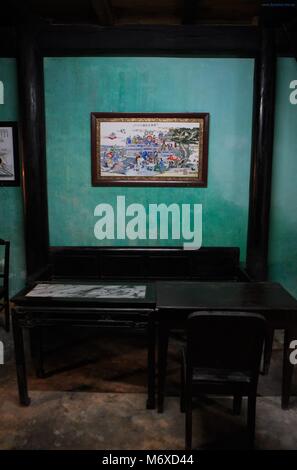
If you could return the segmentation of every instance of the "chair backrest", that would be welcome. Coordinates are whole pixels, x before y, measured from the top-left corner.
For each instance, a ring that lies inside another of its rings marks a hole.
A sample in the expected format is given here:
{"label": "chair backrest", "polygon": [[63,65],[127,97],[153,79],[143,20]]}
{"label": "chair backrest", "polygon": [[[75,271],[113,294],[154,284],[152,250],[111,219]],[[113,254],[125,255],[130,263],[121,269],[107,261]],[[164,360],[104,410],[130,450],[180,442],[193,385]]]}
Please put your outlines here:
{"label": "chair backrest", "polygon": [[0,239],[0,249],[2,245],[4,248],[4,252],[2,257],[2,254],[0,250],[0,279],[2,278],[3,280],[2,285],[7,289],[8,289],[9,277],[9,258],[10,246],[10,242],[2,239]]}
{"label": "chair backrest", "polygon": [[187,322],[187,358],[190,368],[194,367],[231,370],[244,371],[249,372],[251,376],[257,377],[258,373],[263,345],[266,329],[266,322],[264,317],[258,314],[239,312],[198,312],[189,315]]}

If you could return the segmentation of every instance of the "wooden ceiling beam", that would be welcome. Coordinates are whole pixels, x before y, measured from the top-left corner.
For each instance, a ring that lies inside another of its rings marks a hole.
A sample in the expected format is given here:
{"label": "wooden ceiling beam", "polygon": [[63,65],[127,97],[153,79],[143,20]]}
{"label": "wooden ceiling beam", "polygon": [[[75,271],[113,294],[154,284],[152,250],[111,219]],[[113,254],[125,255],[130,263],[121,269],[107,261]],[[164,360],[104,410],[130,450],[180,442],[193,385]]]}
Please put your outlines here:
{"label": "wooden ceiling beam", "polygon": [[297,62],[297,19],[293,18],[290,22],[286,24],[286,23],[283,24],[283,28],[286,36],[287,42],[288,40],[289,49],[292,53],[296,60]]}
{"label": "wooden ceiling beam", "polygon": [[152,54],[171,55],[195,55],[237,57],[254,57],[258,50],[258,28],[248,26],[244,27],[230,26],[159,26],[119,26],[109,27],[69,25],[53,25],[45,27],[40,36],[40,45],[45,55],[86,55],[129,54],[136,55],[143,54],[148,55]]}
{"label": "wooden ceiling beam", "polygon": [[98,21],[99,24],[105,26],[110,26],[114,24],[114,17],[112,8],[110,0],[91,0],[91,4],[94,11],[97,17]]}
{"label": "wooden ceiling beam", "polygon": [[1,58],[6,57],[13,57],[16,55],[17,35],[14,27],[10,26],[11,27],[1,27],[0,25],[0,56]]}
{"label": "wooden ceiling beam", "polygon": [[197,14],[198,4],[201,3],[200,0],[182,0],[182,14],[181,23],[185,25],[188,25],[195,24],[197,18]]}

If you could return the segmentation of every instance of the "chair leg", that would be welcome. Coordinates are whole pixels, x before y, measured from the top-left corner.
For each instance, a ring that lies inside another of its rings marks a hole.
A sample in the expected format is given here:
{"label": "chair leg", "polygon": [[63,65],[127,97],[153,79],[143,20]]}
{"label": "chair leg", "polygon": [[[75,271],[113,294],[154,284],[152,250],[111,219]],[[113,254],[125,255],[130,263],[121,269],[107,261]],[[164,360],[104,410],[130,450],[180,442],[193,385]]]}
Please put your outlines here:
{"label": "chair leg", "polygon": [[263,375],[267,375],[269,371],[270,364],[272,355],[273,342],[274,336],[274,328],[270,327],[272,328],[268,328],[266,335],[264,344],[263,361],[262,373]]}
{"label": "chair leg", "polygon": [[247,419],[248,437],[248,445],[250,449],[254,449],[255,431],[256,410],[256,394],[255,394],[248,396],[248,415]]}
{"label": "chair leg", "polygon": [[183,356],[182,354],[181,361],[181,368],[180,387],[180,411],[183,413],[185,413],[186,409],[185,404],[185,370],[183,358]]}
{"label": "chair leg", "polygon": [[242,396],[240,395],[235,395],[233,399],[233,414],[236,415],[240,415],[241,411],[242,400]]}
{"label": "chair leg", "polygon": [[186,400],[185,421],[185,450],[190,451],[192,448],[192,397],[187,396]]}
{"label": "chair leg", "polygon": [[167,358],[168,352],[169,329],[165,322],[159,322],[158,337],[158,380],[157,403],[158,413],[162,413],[164,410],[164,401],[166,385]]}

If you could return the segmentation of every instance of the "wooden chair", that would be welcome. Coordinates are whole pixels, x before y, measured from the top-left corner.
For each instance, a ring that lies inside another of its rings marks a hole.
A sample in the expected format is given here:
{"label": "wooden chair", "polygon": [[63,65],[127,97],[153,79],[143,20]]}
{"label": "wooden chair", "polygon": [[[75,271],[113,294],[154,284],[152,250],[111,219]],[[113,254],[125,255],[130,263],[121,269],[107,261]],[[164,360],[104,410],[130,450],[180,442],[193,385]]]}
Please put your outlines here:
{"label": "wooden chair", "polygon": [[199,312],[189,315],[187,322],[187,342],[182,354],[181,383],[181,411],[185,411],[185,446],[188,451],[192,446],[192,398],[201,394],[230,395],[234,397],[233,409],[236,414],[240,414],[242,396],[248,396],[248,413],[247,422],[249,447],[253,447],[255,431],[256,396],[260,363],[266,328],[266,321],[261,315],[238,312]]}
{"label": "wooden chair", "polygon": [[3,279],[2,284],[0,287],[0,312],[4,309],[5,317],[5,328],[8,333],[10,326],[10,322],[9,299],[9,260],[10,246],[10,242],[0,239],[0,246],[4,246],[4,253],[3,264],[1,254],[0,255],[0,279]]}

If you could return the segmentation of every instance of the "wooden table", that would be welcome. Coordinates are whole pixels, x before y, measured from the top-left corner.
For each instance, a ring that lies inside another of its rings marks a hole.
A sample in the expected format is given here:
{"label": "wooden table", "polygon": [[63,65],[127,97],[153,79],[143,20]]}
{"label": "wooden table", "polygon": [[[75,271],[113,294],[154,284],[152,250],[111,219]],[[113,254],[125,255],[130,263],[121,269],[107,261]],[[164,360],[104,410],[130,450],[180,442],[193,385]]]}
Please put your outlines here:
{"label": "wooden table", "polygon": [[[148,391],[147,408],[155,408],[155,345],[154,318],[152,314],[155,309],[155,290],[153,284],[146,282],[128,282],[124,281],[102,282],[79,282],[64,280],[65,281],[41,282],[32,288],[23,290],[12,299],[15,305],[12,311],[12,318],[19,396],[20,404],[28,406],[30,402],[28,391],[23,336],[23,328],[35,328],[65,326],[76,327],[108,327],[113,326],[122,327],[147,328],[148,336]],[[127,289],[139,288],[145,291],[142,296],[130,297],[131,293],[122,289],[120,293],[112,294],[110,290],[113,286],[123,286]],[[44,285],[42,290],[39,285]],[[69,288],[63,288],[66,284]],[[98,288],[102,289],[98,294]]]}
{"label": "wooden table", "polygon": [[[283,371],[282,386],[282,408],[288,408],[293,369],[293,365],[289,361],[290,343],[293,339],[297,339],[297,300],[290,295],[280,284],[269,282],[253,282],[249,283],[241,282],[162,282],[157,282],[157,310],[154,315],[159,326],[158,349],[158,372],[159,376],[158,387],[158,411],[162,412],[164,403],[168,340],[170,329],[183,326],[188,315],[192,312],[205,310],[258,312],[265,316],[271,326],[285,330],[284,339]],[[226,347],[228,347],[228,342],[226,337]]]}
{"label": "wooden table", "polygon": [[[268,282],[199,282],[183,281],[133,282],[119,281],[105,282],[97,281],[96,286],[108,285],[145,286],[146,293],[144,298],[96,298],[80,296],[68,297],[41,297],[28,295],[31,289],[25,289],[12,299],[15,305],[12,315],[20,404],[29,405],[30,401],[28,394],[23,337],[23,328],[37,328],[64,325],[81,327],[86,326],[146,326],[148,334],[148,391],[147,408],[155,408],[155,382],[156,372],[155,355],[156,325],[159,329],[158,342],[158,410],[163,411],[169,331],[175,327],[184,327],[187,316],[193,311],[212,310],[258,312],[264,315],[271,326],[285,330],[284,345],[282,391],[282,408],[288,408],[293,368],[289,361],[290,342],[297,337],[297,301],[280,284]],[[58,284],[57,280],[49,283],[49,285]],[[77,285],[87,285],[95,283],[79,283]],[[75,282],[63,280],[59,283]]]}

